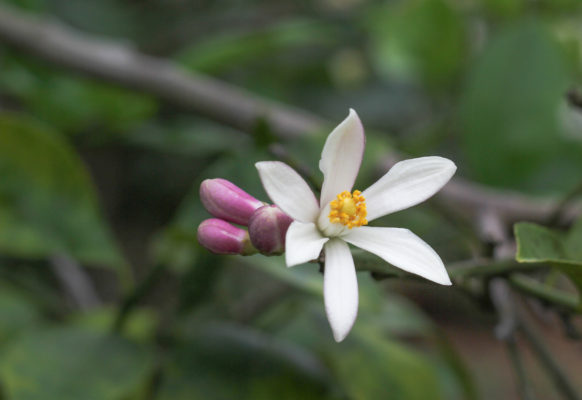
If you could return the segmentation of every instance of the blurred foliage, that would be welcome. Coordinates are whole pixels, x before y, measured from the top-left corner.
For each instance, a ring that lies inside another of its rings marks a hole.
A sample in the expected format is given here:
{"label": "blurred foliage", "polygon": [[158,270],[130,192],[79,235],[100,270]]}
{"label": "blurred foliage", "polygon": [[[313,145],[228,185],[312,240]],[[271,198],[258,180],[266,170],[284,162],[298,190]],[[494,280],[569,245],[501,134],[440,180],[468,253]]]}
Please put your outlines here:
{"label": "blurred foliage", "polygon": [[0,220],[3,228],[0,234],[0,247],[4,254],[30,258],[42,258],[57,254],[69,254],[83,262],[108,266],[120,266],[122,260],[98,211],[94,190],[87,172],[78,157],[62,137],[43,126],[14,115],[4,114],[0,118]]}
{"label": "blurred foliage", "polygon": [[70,328],[59,328],[30,333],[18,338],[4,355],[0,368],[0,372],[7,395],[14,399],[52,399],[79,398],[100,400],[117,399],[122,398],[138,390],[140,385],[151,369],[151,358],[136,345],[124,339],[110,335],[105,336],[93,332]]}
{"label": "blurred foliage", "polygon": [[581,297],[582,289],[582,249],[580,245],[582,242],[582,218],[566,233],[554,230],[535,224],[525,222],[516,224],[515,229],[515,235],[517,240],[518,248],[516,256],[517,260],[524,263],[548,263],[554,266],[568,276],[578,289],[579,309],[582,309]]}
{"label": "blurred foliage", "polygon": [[1,61],[3,72],[0,78],[0,84],[6,96],[12,96],[28,108],[36,117],[45,121],[64,133],[77,134],[87,130],[102,132],[121,132],[132,129],[154,115],[157,104],[151,99],[112,86],[66,77],[61,73],[39,66],[27,60],[7,55]]}
{"label": "blurred foliage", "polygon": [[325,382],[321,382],[324,368],[314,356],[299,347],[293,347],[264,334],[236,326],[214,326],[189,337],[187,342],[177,346],[171,357],[169,373],[160,393],[160,399],[185,399],[210,397],[218,399],[270,399],[274,397],[285,399],[322,399],[327,398]]}
{"label": "blurred foliage", "polygon": [[380,9],[371,10],[370,24],[372,44],[372,56],[379,71],[389,79],[419,81],[429,88],[448,86],[456,75],[465,55],[465,36],[463,22],[459,13],[444,0],[415,1],[383,4]]}
{"label": "blurred foliage", "polygon": [[462,111],[465,133],[463,137],[469,161],[481,180],[487,183],[523,187],[523,183],[537,170],[547,166],[549,161],[563,154],[565,144],[559,137],[560,129],[558,115],[559,106],[563,99],[568,83],[565,67],[555,43],[539,23],[527,20],[512,25],[498,34],[485,48],[481,59],[470,77]]}
{"label": "blurred foliage", "polygon": [[[46,399],[287,399],[477,399],[476,381],[484,379],[480,374],[472,375],[454,349],[422,309],[402,295],[397,282],[379,283],[360,272],[360,306],[357,324],[345,343],[334,343],[321,302],[322,277],[312,265],[287,270],[280,257],[233,258],[210,255],[197,244],[195,228],[207,215],[200,202],[198,188],[203,178],[227,178],[263,201],[267,200],[253,165],[257,161],[271,159],[269,144],[283,144],[292,158],[310,167],[318,180],[317,162],[327,131],[287,142],[275,139],[266,124],[258,123],[255,132],[241,132],[171,106],[149,96],[75,75],[0,45],[0,267],[0,376],[3,398],[19,400]],[[121,0],[3,0],[23,11],[58,20],[83,32],[126,43],[143,52],[172,60],[189,71],[210,75],[262,95],[309,110],[337,123],[351,106],[357,109],[366,127],[368,144],[357,187],[365,188],[382,173],[377,167],[393,147],[414,156],[439,154],[456,160],[459,175],[488,185],[547,196],[558,195],[582,179],[582,117],[565,101],[565,91],[578,85],[582,74],[581,2],[574,0],[308,0],[297,2],[271,1]],[[453,218],[431,203],[384,218],[382,224],[409,228],[429,242],[446,261],[468,259],[482,250],[463,218]],[[528,223],[517,224],[518,261],[552,264],[582,289],[582,223],[564,233]],[[83,271],[97,286],[102,302],[91,310],[78,310],[54,273],[53,256],[66,253],[84,266],[108,267]],[[148,297],[124,321],[119,310],[136,288],[107,269],[124,269],[130,263],[138,283],[153,268],[163,269]],[[446,297],[426,284],[415,294]],[[392,272],[393,268],[372,258],[379,272]],[[473,311],[457,318],[475,318]],[[121,329],[111,328],[122,318]]]}

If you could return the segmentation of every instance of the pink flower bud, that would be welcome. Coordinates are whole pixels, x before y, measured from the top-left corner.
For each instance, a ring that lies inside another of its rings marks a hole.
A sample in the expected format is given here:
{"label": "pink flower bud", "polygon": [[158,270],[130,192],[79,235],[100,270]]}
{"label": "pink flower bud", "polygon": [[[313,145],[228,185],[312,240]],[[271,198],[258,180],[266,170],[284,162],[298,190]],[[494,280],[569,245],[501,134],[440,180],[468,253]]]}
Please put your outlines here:
{"label": "pink flower bud", "polygon": [[282,211],[276,205],[266,205],[256,210],[249,220],[249,234],[252,244],[262,253],[268,255],[282,254],[285,250],[285,236],[288,228],[293,220]]}
{"label": "pink flower bud", "polygon": [[256,253],[256,249],[251,244],[248,233],[243,229],[236,227],[225,221],[217,218],[204,220],[198,227],[198,242],[207,249],[217,254],[235,254],[248,255]]}
{"label": "pink flower bud", "polygon": [[217,178],[215,179],[208,179],[203,181],[200,187],[200,197],[203,204],[210,214],[214,216],[236,224],[247,225],[251,216],[255,210],[265,204],[253,197],[232,183],[224,179]]}

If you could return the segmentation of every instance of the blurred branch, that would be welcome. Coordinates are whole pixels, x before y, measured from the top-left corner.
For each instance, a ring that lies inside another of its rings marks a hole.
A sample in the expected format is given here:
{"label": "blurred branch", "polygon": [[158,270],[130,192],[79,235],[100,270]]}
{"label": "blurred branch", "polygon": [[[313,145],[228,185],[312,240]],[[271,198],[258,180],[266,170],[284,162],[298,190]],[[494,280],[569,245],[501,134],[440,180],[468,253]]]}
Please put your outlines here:
{"label": "blurred branch", "polygon": [[545,369],[557,388],[567,400],[580,400],[581,398],[576,391],[572,383],[554,358],[550,350],[547,348],[544,340],[540,338],[539,334],[531,324],[523,318],[521,318],[519,327],[521,331],[527,339],[532,349]]}
{"label": "blurred branch", "polygon": [[[516,331],[519,325],[519,316],[514,296],[506,280],[495,276],[489,283],[488,288],[489,296],[498,317],[498,321],[495,327],[495,335],[499,340],[504,342],[509,354],[516,375],[520,397],[524,400],[533,400],[533,388],[528,380],[517,343]],[[511,251],[511,239],[503,224],[502,217],[490,209],[484,209],[478,219],[478,233],[483,241],[491,245],[491,255],[496,261],[508,256],[513,257],[513,251]]]}
{"label": "blurred branch", "polygon": [[[496,259],[486,258],[477,258],[468,260],[455,262],[447,264],[447,270],[451,279],[455,285],[461,285],[471,278],[491,278],[503,276],[509,276],[516,272],[523,272],[547,268],[547,264],[537,263],[519,263],[511,258]],[[426,281],[425,279],[391,266],[384,262],[379,262],[377,257],[368,255],[365,252],[354,249],[352,252],[355,262],[356,270],[360,272],[370,272],[376,280],[394,278]]]}
{"label": "blurred branch", "polygon": [[508,258],[495,260],[482,258],[483,259],[475,259],[448,264],[447,269],[452,279],[457,280],[472,277],[483,277],[504,276],[519,271],[529,271],[547,268],[547,265],[539,263],[519,263],[512,259]]}
{"label": "blurred branch", "polygon": [[505,280],[498,278],[494,278],[489,285],[489,292],[492,303],[496,311],[498,318],[498,322],[495,328],[495,336],[500,340],[506,342],[511,340],[515,340],[515,332],[518,326],[518,315],[513,294],[509,286]]}
{"label": "blurred branch", "polygon": [[533,400],[535,399],[531,385],[531,383],[527,376],[524,365],[523,360],[521,356],[520,350],[517,344],[517,340],[513,337],[506,341],[506,346],[508,350],[513,367],[516,372],[518,383],[518,387],[520,395],[523,400]]}
{"label": "blurred branch", "polygon": [[287,138],[312,133],[322,126],[322,121],[309,113],[261,98],[251,93],[191,71],[186,71],[170,61],[142,54],[127,45],[94,38],[65,27],[58,23],[23,14],[4,5],[0,5],[0,41],[25,51],[34,56],[68,69],[91,77],[116,83],[122,86],[144,92],[183,108],[206,116],[244,131],[253,131],[260,120],[266,122],[278,136]]}
{"label": "blurred branch", "polygon": [[509,279],[509,283],[518,290],[524,293],[569,311],[576,312],[580,311],[580,306],[577,296],[551,287],[531,277],[521,274],[512,274]]}
{"label": "blurred branch", "polygon": [[134,287],[126,297],[122,300],[122,304],[119,306],[117,314],[113,323],[112,330],[114,332],[122,332],[128,318],[130,317],[131,313],[140,302],[146,296],[165,270],[165,264],[158,263],[148,271],[147,275],[140,281],[138,285]]}
{"label": "blurred branch", "polygon": [[[524,195],[514,191],[493,189],[458,178],[455,178],[450,182],[436,195],[436,199],[457,210],[469,214],[476,215],[484,209],[488,209],[496,213],[502,221],[509,224],[519,221],[545,222],[555,209],[555,201],[538,199]],[[565,219],[572,220],[582,212],[581,204],[570,204],[563,208],[563,215]]]}
{"label": "blurred branch", "polygon": [[517,342],[517,331],[522,325],[520,312],[511,289],[505,280],[497,278],[490,283],[489,291],[491,300],[496,310],[499,320],[495,328],[495,334],[497,338],[505,343],[510,358],[516,375],[520,397],[524,400],[533,400],[533,388],[530,381],[527,377],[525,369]]}
{"label": "blurred branch", "polygon": [[[531,348],[553,381],[556,387],[566,399],[573,400],[580,399],[572,384],[542,340],[537,333],[533,324],[529,323],[527,314],[511,289],[507,280],[496,278],[490,282],[489,289],[490,297],[499,317],[499,321],[495,330],[496,336],[507,344],[521,387],[521,393],[524,399],[530,397],[531,391],[520,363],[513,352],[518,350],[511,347],[515,345],[517,331],[522,332],[528,341]],[[511,239],[507,231],[503,229],[499,216],[489,212],[487,218],[492,220],[489,224],[489,229],[484,229],[480,232],[486,232],[485,240],[491,239],[494,244],[492,251],[494,258],[506,257],[507,252],[512,253],[510,243]],[[530,295],[543,296],[539,286],[532,290],[531,282],[527,281]],[[523,289],[523,282],[518,281]],[[548,292],[544,292],[544,297]],[[552,297],[556,300],[556,296]]]}
{"label": "blurred branch", "polygon": [[[311,113],[268,100],[227,83],[186,70],[168,60],[142,54],[127,45],[95,38],[61,25],[56,22],[45,20],[16,11],[4,5],[0,5],[0,42],[22,50],[29,54],[74,72],[146,93],[169,103],[243,131],[253,132],[260,123],[266,123],[276,136],[285,139],[303,136],[325,129],[327,122]],[[513,192],[496,190],[454,178],[436,197],[446,205],[474,216],[485,208],[492,209],[507,223],[520,220],[545,221],[554,209],[553,201],[541,201]],[[581,208],[572,206],[565,210],[565,216],[577,215]],[[393,154],[389,163],[393,163],[398,156]]]}
{"label": "blurred branch", "polygon": [[101,302],[95,289],[92,282],[79,264],[72,258],[65,254],[58,254],[53,256],[49,260],[50,264],[57,278],[65,291],[79,308],[83,310],[87,310],[99,306]]}

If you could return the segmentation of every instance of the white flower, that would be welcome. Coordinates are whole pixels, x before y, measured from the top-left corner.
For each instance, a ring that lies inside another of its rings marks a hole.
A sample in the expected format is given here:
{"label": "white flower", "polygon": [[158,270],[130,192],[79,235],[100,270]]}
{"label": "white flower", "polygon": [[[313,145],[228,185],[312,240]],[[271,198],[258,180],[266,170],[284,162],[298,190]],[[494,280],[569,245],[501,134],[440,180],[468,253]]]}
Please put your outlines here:
{"label": "white flower", "polygon": [[326,312],[336,341],[342,341],[351,329],[357,316],[358,300],[358,290],[355,265],[347,243],[357,246],[380,257],[392,265],[440,284],[450,286],[451,282],[441,259],[432,248],[409,230],[398,228],[366,227],[367,222],[383,216],[415,205],[429,198],[447,183],[457,169],[451,160],[440,157],[423,157],[402,161],[396,164],[379,180],[363,192],[355,191],[350,193],[358,173],[364,152],[365,138],[363,127],[355,111],[351,109],[348,117],[329,134],[323,149],[319,167],[324,176],[320,200],[318,201],[306,182],[290,166],[278,161],[260,162],[256,164],[263,185],[271,200],[294,220],[286,233],[286,265],[290,267],[317,259],[323,247],[325,254],[324,285],[324,299]]}

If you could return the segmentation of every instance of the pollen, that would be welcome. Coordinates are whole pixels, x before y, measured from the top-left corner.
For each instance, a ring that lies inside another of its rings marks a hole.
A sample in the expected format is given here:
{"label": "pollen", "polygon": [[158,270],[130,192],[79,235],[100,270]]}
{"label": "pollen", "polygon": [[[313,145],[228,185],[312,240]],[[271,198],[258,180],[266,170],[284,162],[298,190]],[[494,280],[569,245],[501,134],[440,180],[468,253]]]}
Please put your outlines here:
{"label": "pollen", "polygon": [[367,225],[368,221],[366,219],[367,213],[365,199],[357,189],[352,193],[345,191],[337,195],[337,199],[332,201],[331,200],[329,219],[331,223],[339,223],[346,226],[350,229],[364,225]]}

